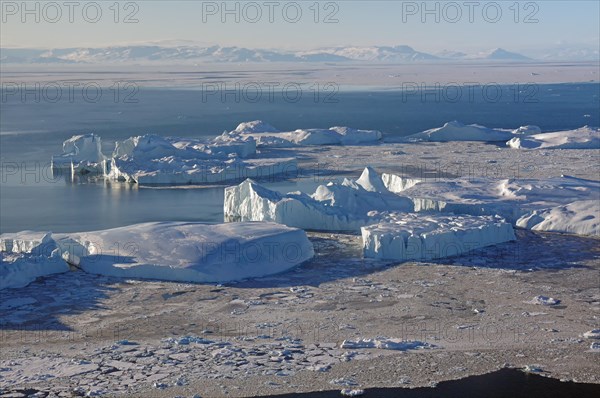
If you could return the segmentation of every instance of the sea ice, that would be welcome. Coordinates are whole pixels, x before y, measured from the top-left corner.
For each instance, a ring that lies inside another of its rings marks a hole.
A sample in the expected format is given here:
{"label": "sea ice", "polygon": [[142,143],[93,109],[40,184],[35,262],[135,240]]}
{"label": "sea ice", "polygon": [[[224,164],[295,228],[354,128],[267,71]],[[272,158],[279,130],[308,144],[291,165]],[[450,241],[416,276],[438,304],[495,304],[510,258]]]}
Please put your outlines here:
{"label": "sea ice", "polygon": [[486,246],[498,244],[516,239],[512,226],[498,217],[490,216],[451,215],[436,213],[422,214],[389,213],[377,224],[362,227],[363,250],[365,257],[390,260],[427,260],[457,255]]}
{"label": "sea ice", "polygon": [[506,143],[509,147],[517,149],[600,149],[600,129],[585,126],[581,128],[573,130],[534,134],[535,135],[518,136],[511,139]]}
{"label": "sea ice", "polygon": [[331,183],[319,186],[311,196],[298,192],[283,195],[260,186],[250,179],[237,186],[225,188],[224,213],[227,219],[241,221],[271,221],[295,227],[312,230],[343,231],[358,231],[361,227],[377,220],[369,214],[373,211],[412,211],[413,207],[411,200],[389,192],[375,171],[367,167],[357,181],[346,179],[341,183]]}
{"label": "sea ice", "polygon": [[90,273],[119,277],[153,279],[190,282],[224,282],[262,276],[282,272],[312,258],[314,254],[313,248],[304,231],[272,223],[234,223],[211,225],[200,223],[164,222],[160,223],[147,223],[100,231],[69,234],[56,241],[73,264]]}
{"label": "sea ice", "polygon": [[4,234],[0,235],[0,289],[24,287],[39,277],[65,272],[69,271],[69,266],[62,258],[55,242],[52,238],[50,233],[41,233],[29,231],[24,231],[19,233]]}

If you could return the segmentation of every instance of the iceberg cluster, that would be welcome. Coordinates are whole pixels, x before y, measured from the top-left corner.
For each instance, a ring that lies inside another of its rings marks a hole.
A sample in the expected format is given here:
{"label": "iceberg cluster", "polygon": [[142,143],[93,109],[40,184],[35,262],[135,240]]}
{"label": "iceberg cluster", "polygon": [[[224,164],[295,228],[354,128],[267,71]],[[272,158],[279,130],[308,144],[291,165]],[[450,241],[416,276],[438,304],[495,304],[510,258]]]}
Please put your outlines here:
{"label": "iceberg cluster", "polygon": [[517,149],[600,149],[600,129],[586,126],[574,130],[562,131],[547,133],[541,133],[519,137],[515,137],[511,139],[506,143],[509,147]]}
{"label": "iceberg cluster", "polygon": [[225,282],[280,273],[312,258],[314,250],[304,231],[272,223],[232,223],[212,225],[201,223],[164,222],[140,224],[106,230],[82,233],[60,234],[25,232],[14,234],[3,234],[0,238],[2,261],[0,268],[1,281],[0,288],[24,286],[41,276],[69,271],[68,263],[90,273],[110,276],[188,282]]}
{"label": "iceberg cluster", "polygon": [[283,195],[265,188],[250,179],[237,186],[225,188],[224,212],[226,219],[236,221],[271,221],[295,227],[311,230],[342,231],[359,231],[362,226],[377,220],[370,215],[374,211],[412,211],[413,205],[409,199],[394,194],[388,191],[375,171],[367,167],[357,181],[345,179],[340,183],[331,183],[319,186],[313,195],[297,192]]}
{"label": "iceberg cluster", "polygon": [[[430,129],[404,138],[409,141],[433,141],[440,142],[463,141],[505,142],[513,137],[513,131],[504,129],[494,129],[475,124],[465,125],[458,121],[452,121],[446,123],[441,127]],[[522,127],[516,131],[529,131]]]}
{"label": "iceberg cluster", "polygon": [[418,185],[418,181],[403,181],[400,177],[388,175],[383,180],[372,168],[367,167],[356,181],[345,179],[340,183],[331,183],[318,187],[313,195],[297,192],[284,195],[269,190],[249,180],[225,190],[224,211],[226,218],[231,220],[272,221],[305,229],[331,231],[362,231],[364,255],[368,257],[399,260],[424,260],[455,255],[486,246],[514,240],[515,235],[511,224],[496,216],[450,214],[432,213],[411,213],[418,210],[412,197],[398,195],[388,188],[406,188],[412,184]]}
{"label": "iceberg cluster", "polygon": [[289,132],[281,132],[269,124],[259,120],[255,121],[242,123],[232,132],[245,136],[249,136],[255,138],[259,147],[282,147],[305,146],[330,145],[359,145],[379,142],[382,138],[382,133],[375,130],[363,130],[346,127],[332,127],[328,129],[322,129],[318,128],[310,129],[299,129]]}

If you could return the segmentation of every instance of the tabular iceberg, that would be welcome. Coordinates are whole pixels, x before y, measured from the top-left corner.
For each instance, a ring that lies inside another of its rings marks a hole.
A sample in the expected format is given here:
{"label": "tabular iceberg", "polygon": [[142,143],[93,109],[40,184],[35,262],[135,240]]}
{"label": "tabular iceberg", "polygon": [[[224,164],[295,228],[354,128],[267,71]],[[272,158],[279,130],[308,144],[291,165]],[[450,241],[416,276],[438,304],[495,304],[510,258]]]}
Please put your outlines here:
{"label": "tabular iceberg", "polygon": [[363,130],[346,127],[332,127],[328,129],[298,129],[294,131],[282,132],[265,122],[259,120],[255,121],[242,123],[231,133],[236,133],[246,136],[250,136],[256,139],[258,147],[281,147],[304,146],[335,145],[359,145],[379,142],[382,138],[382,133],[375,130]]}
{"label": "tabular iceberg", "polygon": [[226,219],[244,221],[272,221],[295,227],[312,230],[341,231],[358,231],[361,227],[377,220],[369,214],[374,211],[412,211],[413,205],[411,200],[394,194],[387,190],[377,173],[370,168],[366,168],[360,178],[355,181],[346,179],[341,183],[331,183],[319,186],[311,196],[298,192],[283,195],[265,188],[248,179],[238,186],[229,187],[225,189],[224,212]]}
{"label": "tabular iceberg", "polygon": [[581,128],[573,130],[536,134],[522,137],[515,137],[511,139],[506,143],[509,147],[517,149],[600,149],[600,129],[585,126]]}
{"label": "tabular iceberg", "polygon": [[390,213],[385,216],[381,222],[361,228],[364,256],[372,258],[403,261],[412,260],[427,260],[457,255],[483,247],[498,244],[516,239],[512,226],[499,217],[459,215]]}
{"label": "tabular iceberg", "polygon": [[100,231],[70,234],[57,238],[57,242],[63,253],[73,264],[90,273],[112,276],[188,282],[226,282],[282,272],[312,258],[314,254],[313,248],[304,231],[272,223],[236,223],[212,225],[200,223],[164,222],[140,224]]}
{"label": "tabular iceberg", "polygon": [[18,233],[4,234],[0,235],[0,290],[6,288],[16,288],[25,286],[32,282],[39,277],[65,272],[69,271],[69,265],[60,257],[60,252],[50,233],[46,233],[27,231]]}

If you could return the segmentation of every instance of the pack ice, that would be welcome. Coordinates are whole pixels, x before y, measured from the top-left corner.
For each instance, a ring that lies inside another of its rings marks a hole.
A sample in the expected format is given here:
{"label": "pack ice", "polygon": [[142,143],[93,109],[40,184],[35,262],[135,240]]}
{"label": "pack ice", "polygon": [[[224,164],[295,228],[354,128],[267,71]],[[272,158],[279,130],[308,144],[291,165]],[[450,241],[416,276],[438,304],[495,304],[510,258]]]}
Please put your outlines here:
{"label": "pack ice", "polygon": [[314,254],[313,248],[304,231],[272,223],[236,223],[212,225],[200,223],[163,222],[140,224],[100,231],[71,234],[56,238],[65,258],[86,272],[110,276],[189,282],[224,282],[262,276],[282,272],[312,258]]}
{"label": "pack ice", "polygon": [[578,129],[530,135],[522,137],[515,137],[511,139],[506,143],[509,147],[517,149],[600,149],[600,129],[586,126]]}
{"label": "pack ice", "polygon": [[383,133],[375,130],[363,130],[346,127],[333,127],[326,129],[315,128],[311,129],[298,129],[294,131],[286,132],[282,132],[266,122],[258,120],[254,121],[242,123],[232,132],[246,136],[255,138],[259,147],[281,147],[304,146],[327,145],[357,145],[380,142]]}
{"label": "pack ice", "polygon": [[361,227],[377,220],[371,216],[371,211],[412,211],[413,205],[411,200],[389,192],[375,171],[368,166],[357,181],[345,179],[340,183],[331,183],[319,186],[311,196],[300,192],[294,192],[283,195],[263,187],[250,179],[236,186],[226,188],[224,196],[224,212],[226,219],[237,221],[271,221],[295,227],[311,230],[344,231],[359,231]]}
{"label": "pack ice", "polygon": [[39,277],[69,271],[69,266],[61,257],[60,252],[50,233],[27,231],[17,233],[5,234],[0,235],[0,289],[24,287]]}

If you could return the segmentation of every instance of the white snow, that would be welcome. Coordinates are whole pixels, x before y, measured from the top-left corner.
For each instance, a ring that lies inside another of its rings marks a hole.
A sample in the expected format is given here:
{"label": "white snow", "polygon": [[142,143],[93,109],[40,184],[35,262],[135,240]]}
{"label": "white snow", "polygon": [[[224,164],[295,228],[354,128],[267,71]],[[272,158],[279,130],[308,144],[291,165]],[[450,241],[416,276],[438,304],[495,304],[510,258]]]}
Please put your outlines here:
{"label": "white snow", "polygon": [[513,137],[513,133],[511,130],[499,129],[494,129],[475,124],[465,125],[458,121],[452,121],[446,123],[441,127],[431,129],[405,137],[405,140],[412,141],[434,141],[438,142],[461,141],[482,141],[486,142],[507,141]]}
{"label": "white snow", "polygon": [[87,134],[85,135],[76,135],[63,142],[63,153],[52,157],[52,162],[51,164],[53,169],[67,169],[71,168],[79,173],[92,172],[102,172],[103,163],[106,158],[102,153],[101,142],[101,138],[93,134]]}
{"label": "white snow", "polygon": [[346,127],[332,127],[328,129],[312,128],[314,129],[298,129],[294,131],[281,132],[269,124],[262,121],[254,121],[240,124],[232,133],[237,133],[255,138],[259,147],[282,147],[305,146],[334,145],[356,145],[380,142],[383,133],[375,130],[363,130]]}
{"label": "white snow", "polygon": [[119,277],[153,279],[190,282],[224,282],[262,276],[282,272],[312,258],[314,253],[313,248],[304,231],[272,223],[235,223],[211,225],[200,223],[165,222],[161,223],[147,223],[100,231],[64,235],[57,242],[73,264],[90,273]]}
{"label": "white snow", "polygon": [[61,257],[56,244],[49,233],[26,231],[18,233],[4,234],[0,235],[0,289],[24,287],[39,277],[65,272],[69,271],[69,266]]}
{"label": "white snow", "polygon": [[340,348],[345,349],[383,349],[404,351],[433,348],[436,347],[426,342],[380,337],[371,339],[365,338],[360,338],[353,340],[345,340],[341,343]]}
{"label": "white snow", "polygon": [[559,304],[560,300],[551,297],[540,295],[535,297],[530,301],[526,303],[541,305],[549,306],[553,306]]}
{"label": "white snow", "polygon": [[391,210],[412,211],[413,205],[409,199],[393,194],[387,190],[377,173],[368,167],[357,181],[346,179],[341,183],[331,183],[319,186],[311,196],[298,192],[283,195],[265,188],[248,179],[237,186],[225,188],[224,213],[227,219],[243,221],[271,221],[300,228],[312,230],[343,231],[358,231],[361,226],[367,225],[375,220],[368,214],[373,211],[386,211]]}
{"label": "white snow", "polygon": [[486,216],[427,214],[388,213],[378,224],[366,226],[361,229],[364,255],[371,258],[402,261],[411,260],[427,260],[457,255],[486,246],[498,244],[516,239],[512,226],[498,217]]}
{"label": "white snow", "polygon": [[586,126],[578,129],[572,130],[544,133],[515,137],[511,139],[506,143],[509,147],[517,149],[600,149],[600,129]]}

